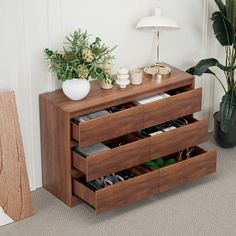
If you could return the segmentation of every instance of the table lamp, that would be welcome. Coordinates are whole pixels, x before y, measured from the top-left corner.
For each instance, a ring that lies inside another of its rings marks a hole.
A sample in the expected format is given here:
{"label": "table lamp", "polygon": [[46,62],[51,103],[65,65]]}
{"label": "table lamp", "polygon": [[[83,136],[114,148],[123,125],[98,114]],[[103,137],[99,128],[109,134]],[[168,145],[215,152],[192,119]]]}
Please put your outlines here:
{"label": "table lamp", "polygon": [[162,79],[168,77],[171,73],[171,69],[167,66],[161,64],[159,60],[159,35],[161,31],[169,31],[179,29],[179,27],[175,21],[170,18],[165,17],[161,15],[161,8],[157,7],[159,8],[155,8],[154,13],[154,15],[145,17],[143,18],[137,23],[136,28],[139,29],[150,31],[152,31],[156,33],[157,42],[156,59],[156,64],[152,65],[150,65],[144,68],[144,72],[148,74],[151,74],[154,79],[155,75],[158,79]]}

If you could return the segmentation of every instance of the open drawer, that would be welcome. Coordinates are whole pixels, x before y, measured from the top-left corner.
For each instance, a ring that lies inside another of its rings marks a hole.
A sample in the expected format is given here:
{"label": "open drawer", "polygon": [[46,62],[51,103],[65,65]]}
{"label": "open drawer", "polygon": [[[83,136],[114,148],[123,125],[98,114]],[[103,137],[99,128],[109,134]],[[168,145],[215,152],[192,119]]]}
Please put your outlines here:
{"label": "open drawer", "polygon": [[171,96],[144,104],[134,105],[136,101],[119,106],[125,106],[124,110],[104,115],[104,116],[77,123],[72,122],[72,138],[78,142],[79,147],[84,147],[111,139],[129,133],[158,124],[181,117],[192,114],[201,110],[201,105],[202,89],[192,89],[188,87],[184,87],[166,92]]}
{"label": "open drawer", "polygon": [[144,128],[150,127],[154,125],[162,123],[167,121],[172,120],[198,112],[201,110],[202,92],[201,88],[196,89],[184,88],[186,87],[168,92],[171,96],[167,98],[149,103],[143,105],[144,119]]}
{"label": "open drawer", "polygon": [[96,210],[96,214],[100,214],[102,213],[132,202],[140,200],[147,196],[154,194],[159,192],[159,175],[160,175],[159,171],[150,171],[150,172],[140,175],[122,182],[117,183],[111,186],[95,191],[93,191],[82,182],[79,180],[73,180],[73,193],[80,198],[86,202]]}
{"label": "open drawer", "polygon": [[162,169],[160,169],[160,192],[163,192],[170,189],[174,188],[178,186],[192,181],[199,178],[210,174],[216,172],[216,157],[217,155],[215,150],[214,150],[207,152],[203,149],[198,147],[195,147],[195,157],[182,161],[170,166],[168,166]]}
{"label": "open drawer", "polygon": [[86,180],[89,181],[111,173],[126,169],[135,166],[144,162],[150,160],[150,138],[142,139],[133,133],[128,135],[122,136],[103,143],[112,149],[100,152],[96,154],[88,156],[86,158],[77,152],[73,151],[73,167],[77,169],[86,174]]}
{"label": "open drawer", "polygon": [[[99,214],[141,199],[147,196],[157,193],[162,192],[180,185],[210,174],[216,172],[216,151],[211,151],[207,152],[199,147],[194,147],[194,153],[191,158],[176,163],[157,170],[150,170],[135,177],[95,191],[91,190],[82,179],[73,179],[73,194],[82,199],[95,209],[97,214]],[[170,157],[168,156],[164,158]]]}
{"label": "open drawer", "polygon": [[200,120],[200,121],[194,118],[190,117],[185,119],[189,120],[188,121],[188,124],[161,134],[157,135],[151,137],[151,159],[153,159],[167,155],[189,147],[201,144],[208,141],[208,121],[206,120]]}
{"label": "open drawer", "polygon": [[78,124],[72,122],[72,138],[79,142],[79,147],[85,147],[117,137],[121,136],[128,133],[131,133],[140,129],[143,127],[143,106],[133,106],[130,104],[124,104],[125,108],[124,110],[115,112],[107,115],[89,120]]}
{"label": "open drawer", "polygon": [[[104,151],[89,156],[85,158],[84,156],[77,152],[73,151],[73,167],[83,172],[86,176],[86,180],[89,181],[114,172],[126,169],[131,167],[162,156],[168,155],[177,151],[206,142],[208,138],[208,124],[207,120],[199,121],[191,117],[187,117],[188,124],[161,134],[150,137],[140,137],[135,133],[119,137],[103,143],[112,149]],[[125,144],[117,147],[112,147],[112,145],[120,142],[125,142]],[[194,132],[195,136],[191,136]]]}

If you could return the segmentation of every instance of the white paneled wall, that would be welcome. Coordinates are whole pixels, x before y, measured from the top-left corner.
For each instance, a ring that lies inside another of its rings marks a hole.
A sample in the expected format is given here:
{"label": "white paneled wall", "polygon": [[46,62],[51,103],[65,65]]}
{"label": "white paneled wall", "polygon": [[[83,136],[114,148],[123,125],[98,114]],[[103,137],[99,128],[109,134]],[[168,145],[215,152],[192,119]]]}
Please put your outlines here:
{"label": "white paneled wall", "polygon": [[[208,0],[181,0],[177,1],[169,0],[103,0],[97,1],[90,0],[0,0],[0,49],[1,54],[0,65],[0,91],[12,89],[16,91],[17,101],[25,149],[28,171],[32,190],[41,186],[41,163],[38,94],[53,90],[61,86],[48,72],[43,53],[44,48],[60,49],[65,36],[74,30],[80,28],[96,36],[100,36],[102,40],[111,46],[118,44],[115,54],[116,58],[114,73],[121,64],[133,68],[154,62],[155,54],[155,43],[153,34],[136,30],[135,25],[140,18],[149,14],[154,7],[160,6],[166,16],[172,16],[179,24],[182,30],[161,34],[161,59],[180,68],[185,69],[192,65],[210,50],[207,46],[209,36],[208,27],[204,27],[208,21]],[[210,99],[206,95],[205,116],[209,116]],[[204,84],[206,92],[210,91],[210,84]],[[201,86],[201,80],[196,83]]]}

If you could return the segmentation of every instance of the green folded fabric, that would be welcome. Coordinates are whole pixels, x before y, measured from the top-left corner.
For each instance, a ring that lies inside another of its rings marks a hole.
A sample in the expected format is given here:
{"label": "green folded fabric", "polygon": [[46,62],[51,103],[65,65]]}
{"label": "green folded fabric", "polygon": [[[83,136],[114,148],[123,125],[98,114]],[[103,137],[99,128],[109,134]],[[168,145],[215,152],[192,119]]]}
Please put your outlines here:
{"label": "green folded fabric", "polygon": [[176,161],[174,158],[169,158],[171,159],[166,160],[164,165],[167,166],[171,165],[177,162]]}
{"label": "green folded fabric", "polygon": [[163,167],[164,163],[164,159],[163,158],[159,158],[154,161],[161,167]]}
{"label": "green folded fabric", "polygon": [[170,158],[166,160],[163,159],[163,158],[160,158],[144,163],[144,165],[152,169],[155,169],[156,170],[166,166],[172,165],[172,164],[176,163],[176,159],[174,158]]}

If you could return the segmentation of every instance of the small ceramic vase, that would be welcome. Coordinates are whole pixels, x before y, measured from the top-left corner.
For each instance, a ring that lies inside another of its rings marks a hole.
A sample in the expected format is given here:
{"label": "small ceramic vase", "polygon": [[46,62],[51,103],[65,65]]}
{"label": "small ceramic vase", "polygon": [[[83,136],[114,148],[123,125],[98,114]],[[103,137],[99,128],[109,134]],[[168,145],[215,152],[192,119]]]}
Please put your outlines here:
{"label": "small ceramic vase", "polygon": [[129,72],[127,68],[123,66],[124,67],[122,67],[118,70],[116,84],[121,88],[123,88],[121,89],[128,87],[126,86],[130,84],[129,76]]}
{"label": "small ceramic vase", "polygon": [[142,69],[135,69],[131,71],[131,77],[130,81],[131,79],[131,84],[134,85],[138,85],[142,84],[143,80],[143,73]]}
{"label": "small ceramic vase", "polygon": [[[101,80],[100,82],[99,80],[100,86],[102,89],[111,89],[113,86],[111,82],[112,81],[107,81]],[[105,61],[103,64],[103,68],[106,73],[112,74],[111,72],[112,66],[113,65]]]}
{"label": "small ceramic vase", "polygon": [[77,100],[81,100],[87,96],[90,90],[90,83],[88,80],[84,79],[75,78],[73,79],[64,81],[62,84],[62,89],[64,93],[69,99],[77,101]]}

